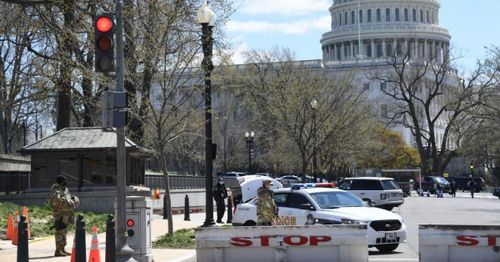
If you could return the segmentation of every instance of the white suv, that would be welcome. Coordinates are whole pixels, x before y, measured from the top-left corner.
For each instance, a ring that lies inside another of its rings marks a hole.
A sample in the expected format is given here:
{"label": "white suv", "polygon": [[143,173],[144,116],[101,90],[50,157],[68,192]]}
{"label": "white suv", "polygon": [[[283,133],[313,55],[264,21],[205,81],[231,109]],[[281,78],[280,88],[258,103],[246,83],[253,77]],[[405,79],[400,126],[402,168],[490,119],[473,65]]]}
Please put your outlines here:
{"label": "white suv", "polygon": [[365,201],[369,201],[375,204],[374,206],[383,208],[388,210],[392,210],[395,207],[399,206],[404,203],[403,192],[393,178],[379,177],[360,177],[356,178],[348,178],[344,180],[339,184],[339,188],[350,192],[356,195]]}

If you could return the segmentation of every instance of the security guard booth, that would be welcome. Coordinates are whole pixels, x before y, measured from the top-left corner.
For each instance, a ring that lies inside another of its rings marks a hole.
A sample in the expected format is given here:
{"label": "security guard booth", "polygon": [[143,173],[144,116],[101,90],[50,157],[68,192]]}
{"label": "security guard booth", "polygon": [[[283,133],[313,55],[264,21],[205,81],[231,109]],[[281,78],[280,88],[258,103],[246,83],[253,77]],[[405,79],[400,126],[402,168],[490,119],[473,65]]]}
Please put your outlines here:
{"label": "security guard booth", "polygon": [[[149,197],[141,196],[128,196],[126,200],[126,220],[129,246],[134,250],[134,259],[140,262],[151,262],[153,258],[152,251],[151,228],[153,216],[152,207],[152,202]],[[115,207],[116,209],[116,202]]]}

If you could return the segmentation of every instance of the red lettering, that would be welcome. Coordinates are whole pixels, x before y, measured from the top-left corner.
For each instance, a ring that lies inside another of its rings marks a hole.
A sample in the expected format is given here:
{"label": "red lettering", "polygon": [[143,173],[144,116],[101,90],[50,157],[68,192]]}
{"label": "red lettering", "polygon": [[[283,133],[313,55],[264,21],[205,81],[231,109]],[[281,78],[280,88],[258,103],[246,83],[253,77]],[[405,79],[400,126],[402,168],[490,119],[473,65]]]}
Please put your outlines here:
{"label": "red lettering", "polygon": [[252,245],[253,243],[250,239],[249,237],[233,237],[235,238],[231,238],[231,245],[239,247],[247,247]]}
{"label": "red lettering", "polygon": [[[283,238],[284,242],[284,243],[293,246],[301,246],[307,243],[308,242],[308,238],[304,236],[287,236]],[[294,238],[298,238],[299,241],[298,242],[294,242],[293,240]]]}
{"label": "red lettering", "polygon": [[275,238],[275,236],[268,236],[262,235],[260,236],[261,242],[261,246],[269,246],[269,238]]}
{"label": "red lettering", "polygon": [[475,246],[479,244],[479,240],[477,240],[475,236],[457,236],[457,240],[458,240],[457,244],[460,246]]}
{"label": "red lettering", "polygon": [[311,236],[310,239],[310,245],[312,246],[316,246],[321,242],[327,242],[333,239],[329,236]]}
{"label": "red lettering", "polygon": [[500,236],[491,235],[486,236],[488,237],[488,246],[495,246],[497,245],[497,241],[496,239]]}

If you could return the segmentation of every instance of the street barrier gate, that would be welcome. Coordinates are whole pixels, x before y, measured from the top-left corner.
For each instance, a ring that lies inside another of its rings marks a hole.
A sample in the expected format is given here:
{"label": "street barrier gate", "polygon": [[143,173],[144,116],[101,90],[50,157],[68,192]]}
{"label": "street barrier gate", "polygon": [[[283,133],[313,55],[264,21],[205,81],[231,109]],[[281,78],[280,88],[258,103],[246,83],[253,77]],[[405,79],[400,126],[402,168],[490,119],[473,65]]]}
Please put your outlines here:
{"label": "street barrier gate", "polygon": [[419,253],[420,261],[425,262],[444,262],[448,261],[459,262],[479,261],[484,262],[496,262],[500,261],[500,225],[489,226],[485,225],[430,225],[419,225]]}
{"label": "street barrier gate", "polygon": [[265,226],[218,228],[197,228],[195,232],[196,243],[197,261],[209,262],[236,261],[243,262],[247,261],[272,262],[286,262],[313,261],[337,261],[368,261],[368,246],[366,225],[316,225],[312,226]]}

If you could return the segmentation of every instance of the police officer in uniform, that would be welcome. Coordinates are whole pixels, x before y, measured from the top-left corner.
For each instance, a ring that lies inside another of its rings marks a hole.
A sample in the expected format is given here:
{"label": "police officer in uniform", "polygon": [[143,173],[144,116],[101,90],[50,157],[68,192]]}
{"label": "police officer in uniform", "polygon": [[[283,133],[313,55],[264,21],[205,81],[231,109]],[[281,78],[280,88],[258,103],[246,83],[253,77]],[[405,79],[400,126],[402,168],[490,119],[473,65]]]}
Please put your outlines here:
{"label": "police officer in uniform", "polygon": [[272,185],[272,181],[267,179],[263,181],[263,186],[258,189],[257,208],[257,215],[258,225],[269,226],[273,224],[277,216],[277,208],[273,197],[273,193],[271,189]]}
{"label": "police officer in uniform", "polygon": [[216,201],[217,213],[217,218],[216,222],[219,223],[223,223],[222,219],[224,215],[225,211],[225,199],[228,197],[227,190],[224,184],[223,179],[222,177],[219,177],[218,182],[214,188],[213,193],[214,200]]}
{"label": "police officer in uniform", "polygon": [[73,210],[79,205],[79,199],[75,196],[71,196],[67,188],[67,182],[65,177],[60,175],[56,179],[56,183],[52,185],[51,192],[51,204],[53,211],[53,216],[55,223],[55,231],[56,250],[53,256],[65,256],[72,254],[66,251],[65,250],[66,242],[67,228],[69,224],[74,223],[74,214]]}

